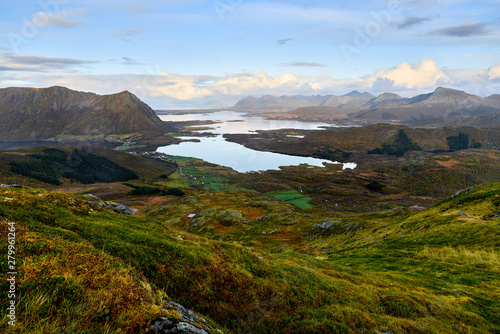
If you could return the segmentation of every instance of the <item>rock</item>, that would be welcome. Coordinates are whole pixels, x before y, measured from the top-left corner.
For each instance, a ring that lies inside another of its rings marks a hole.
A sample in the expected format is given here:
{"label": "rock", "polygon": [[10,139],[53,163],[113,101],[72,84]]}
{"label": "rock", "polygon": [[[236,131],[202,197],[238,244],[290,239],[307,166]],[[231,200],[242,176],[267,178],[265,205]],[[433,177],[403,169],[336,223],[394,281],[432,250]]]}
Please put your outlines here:
{"label": "rock", "polygon": [[129,208],[124,205],[114,204],[107,203],[106,206],[107,209],[121,214],[134,215],[139,211],[137,209]]}
{"label": "rock", "polygon": [[91,204],[96,205],[102,207],[104,207],[103,203],[102,203],[98,201],[85,201],[89,204]]}
{"label": "rock", "polygon": [[316,224],[312,227],[317,228],[319,228],[324,230],[332,228],[334,225],[334,223],[329,222],[325,222],[321,224]]}
{"label": "rock", "polygon": [[81,197],[88,197],[93,199],[100,200],[100,198],[92,194],[86,194]]}
{"label": "rock", "polygon": [[153,321],[150,329],[154,330],[157,334],[208,334],[210,333],[189,323],[180,321],[176,319],[170,319],[165,317],[161,317]]}
{"label": "rock", "polygon": [[446,211],[446,209],[442,209],[438,212],[441,213],[442,213]]}
{"label": "rock", "polygon": [[461,211],[460,211],[456,213],[458,214],[456,215],[467,216],[467,215],[465,212]]}
{"label": "rock", "polygon": [[458,191],[453,195],[450,197],[452,198],[456,197],[465,190],[463,189]]}
{"label": "rock", "polygon": [[165,317],[161,317],[153,321],[149,329],[155,330],[157,334],[186,334],[190,333],[199,334],[209,334],[209,332],[201,327],[212,329],[212,328],[205,319],[197,315],[192,311],[179,304],[172,301],[165,301],[164,308],[169,311],[176,311],[181,319],[170,319]]}

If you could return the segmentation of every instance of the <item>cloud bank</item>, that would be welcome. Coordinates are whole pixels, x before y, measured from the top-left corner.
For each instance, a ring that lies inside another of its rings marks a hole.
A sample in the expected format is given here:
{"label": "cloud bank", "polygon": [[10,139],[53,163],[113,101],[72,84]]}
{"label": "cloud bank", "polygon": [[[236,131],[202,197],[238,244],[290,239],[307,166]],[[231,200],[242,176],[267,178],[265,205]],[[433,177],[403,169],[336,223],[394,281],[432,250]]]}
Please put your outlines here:
{"label": "cloud bank", "polygon": [[[61,85],[74,89],[106,94],[124,90],[131,91],[147,102],[155,101],[153,107],[173,107],[177,105],[202,104],[208,101],[234,101],[249,95],[260,96],[268,94],[275,95],[289,95],[344,94],[352,90],[368,91],[374,94],[391,91],[407,97],[434,90],[438,85],[465,90],[471,93],[485,96],[493,94],[500,89],[500,64],[486,69],[470,69],[452,70],[439,68],[432,58],[426,58],[416,63],[402,63],[390,68],[380,68],[373,72],[357,78],[308,77],[290,73],[271,75],[267,72],[253,73],[233,73],[222,76],[194,75],[184,75],[179,73],[161,72],[157,69],[146,75],[133,74],[99,75],[84,74],[73,71],[60,71],[60,69],[71,68],[88,63],[82,60],[65,58],[49,58],[34,56],[17,56],[0,53],[0,70],[3,74],[0,85],[5,86],[13,85],[43,87]],[[50,69],[58,69],[57,72]]]}

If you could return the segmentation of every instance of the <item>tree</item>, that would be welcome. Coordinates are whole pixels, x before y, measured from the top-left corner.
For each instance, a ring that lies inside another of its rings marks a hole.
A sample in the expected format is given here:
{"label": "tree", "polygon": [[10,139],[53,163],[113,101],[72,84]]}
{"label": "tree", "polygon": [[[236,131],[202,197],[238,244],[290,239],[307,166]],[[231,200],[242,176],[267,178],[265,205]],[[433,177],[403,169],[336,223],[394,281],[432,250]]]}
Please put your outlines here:
{"label": "tree", "polygon": [[456,151],[457,150],[461,150],[468,149],[469,147],[469,135],[464,133],[460,132],[458,136],[451,136],[446,138],[448,146],[449,146],[450,150]]}
{"label": "tree", "polygon": [[380,183],[377,181],[373,181],[366,185],[366,187],[367,189],[373,191],[381,192],[385,186]]}
{"label": "tree", "polygon": [[417,151],[422,150],[420,146],[412,141],[404,131],[400,129],[393,142],[394,143],[384,143],[381,148],[376,148],[368,152],[370,154],[386,154],[391,155],[402,156],[408,151]]}

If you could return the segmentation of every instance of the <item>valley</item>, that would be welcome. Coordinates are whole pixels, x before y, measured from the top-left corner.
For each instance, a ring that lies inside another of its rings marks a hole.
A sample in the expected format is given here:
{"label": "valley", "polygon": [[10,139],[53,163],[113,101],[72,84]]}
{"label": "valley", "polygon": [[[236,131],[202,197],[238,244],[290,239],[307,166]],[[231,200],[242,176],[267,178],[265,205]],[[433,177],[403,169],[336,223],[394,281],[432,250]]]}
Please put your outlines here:
{"label": "valley", "polygon": [[[4,143],[0,156],[0,228],[3,236],[16,224],[19,304],[16,329],[26,333],[62,332],[69,330],[97,333],[153,333],[166,321],[207,333],[490,333],[500,331],[500,288],[498,280],[500,233],[500,132],[497,127],[455,127],[419,128],[396,124],[375,124],[351,127],[336,127],[322,121],[267,120],[262,115],[219,111],[187,115],[161,115],[157,118],[167,127],[159,132],[122,130],[78,142],[44,140]],[[216,163],[210,160],[228,143],[237,149]],[[261,152],[274,162],[273,166],[250,164],[262,159]],[[10,334],[7,317],[2,318],[0,328]],[[279,159],[280,155],[299,159],[294,162]],[[6,290],[8,282],[4,279],[0,285]]]}

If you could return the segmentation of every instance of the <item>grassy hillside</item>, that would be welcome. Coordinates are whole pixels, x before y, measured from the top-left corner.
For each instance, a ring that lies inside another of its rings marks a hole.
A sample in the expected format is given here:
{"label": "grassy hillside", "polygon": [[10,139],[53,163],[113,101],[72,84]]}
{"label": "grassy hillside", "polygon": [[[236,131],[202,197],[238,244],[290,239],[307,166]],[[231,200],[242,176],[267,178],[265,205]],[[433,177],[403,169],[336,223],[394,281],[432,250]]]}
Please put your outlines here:
{"label": "grassy hillside", "polygon": [[[0,189],[0,219],[2,223],[2,238],[6,238],[7,222],[15,222],[17,243],[17,288],[18,332],[29,333],[66,332],[70,330],[93,333],[147,332],[148,324],[163,311],[159,305],[162,298],[174,300],[214,320],[211,328],[234,333],[493,333],[500,332],[500,284],[498,280],[500,233],[500,184],[485,184],[469,189],[424,211],[401,209],[358,215],[310,215],[289,204],[265,195],[246,193],[202,193],[151,209],[146,217],[124,216],[91,206],[81,199],[69,195],[25,188]],[[2,312],[1,329],[7,332],[6,299],[0,300]],[[4,291],[8,288],[5,273],[0,284]],[[2,243],[2,253],[7,254],[7,243]],[[197,226],[192,225],[192,218],[201,220]],[[2,268],[7,266],[6,257],[2,257]]]}

